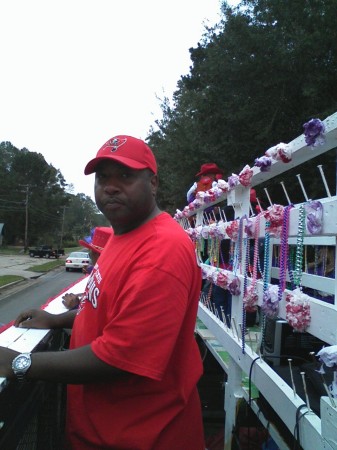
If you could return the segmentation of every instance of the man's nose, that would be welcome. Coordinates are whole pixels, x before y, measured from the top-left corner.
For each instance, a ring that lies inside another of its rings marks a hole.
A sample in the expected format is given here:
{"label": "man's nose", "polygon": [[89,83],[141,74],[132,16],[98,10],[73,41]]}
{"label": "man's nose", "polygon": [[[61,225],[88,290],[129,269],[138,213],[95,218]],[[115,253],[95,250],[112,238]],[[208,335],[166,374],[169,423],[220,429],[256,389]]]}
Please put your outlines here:
{"label": "man's nose", "polygon": [[104,188],[104,192],[105,192],[110,195],[120,191],[120,187],[118,181],[115,179],[113,179],[109,178],[105,184]]}

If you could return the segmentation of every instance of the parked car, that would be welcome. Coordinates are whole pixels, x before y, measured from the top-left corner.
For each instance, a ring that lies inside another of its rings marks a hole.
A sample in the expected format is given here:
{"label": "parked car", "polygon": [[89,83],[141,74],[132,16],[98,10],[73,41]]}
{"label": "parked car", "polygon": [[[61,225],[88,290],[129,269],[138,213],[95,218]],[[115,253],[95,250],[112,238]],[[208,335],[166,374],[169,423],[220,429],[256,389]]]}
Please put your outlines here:
{"label": "parked car", "polygon": [[83,270],[83,268],[91,264],[89,253],[87,252],[75,251],[77,252],[71,252],[67,258],[65,262],[65,266],[67,272],[73,269],[76,270]]}
{"label": "parked car", "polygon": [[52,257],[55,258],[59,258],[60,256],[64,256],[64,249],[56,249],[48,245],[42,245],[34,248],[30,248],[28,251],[30,257],[37,257],[41,258],[45,257],[48,258]]}

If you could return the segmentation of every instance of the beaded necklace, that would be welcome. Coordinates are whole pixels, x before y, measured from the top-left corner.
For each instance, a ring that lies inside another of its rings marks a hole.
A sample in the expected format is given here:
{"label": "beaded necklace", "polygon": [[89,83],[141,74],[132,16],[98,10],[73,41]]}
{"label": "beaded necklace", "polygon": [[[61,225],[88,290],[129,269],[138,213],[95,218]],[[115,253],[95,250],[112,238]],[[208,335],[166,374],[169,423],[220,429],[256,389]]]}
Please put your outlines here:
{"label": "beaded necklace", "polygon": [[260,221],[260,215],[257,215],[256,220],[255,226],[254,245],[254,250],[253,269],[253,283],[255,287],[257,280],[258,256],[259,252],[259,241]]}
{"label": "beaded necklace", "polygon": [[234,259],[233,270],[235,277],[238,269],[240,269],[241,272],[242,254],[242,245],[243,225],[243,217],[241,217],[239,222],[238,237],[235,245]]}
{"label": "beaded necklace", "polygon": [[[263,280],[263,294],[267,291],[270,277],[270,268],[269,264],[270,248],[270,234],[269,232],[270,222],[266,220],[265,227],[264,250],[264,257]],[[266,319],[266,315],[262,312],[262,348],[264,348],[265,338]]]}
{"label": "beaded necklace", "polygon": [[303,258],[303,245],[305,225],[305,209],[302,203],[299,209],[299,218],[297,238],[296,257],[295,263],[294,278],[294,282],[295,286],[300,287],[301,283],[302,276]]}
{"label": "beaded necklace", "polygon": [[293,272],[294,274],[294,267],[293,254],[294,252],[292,247],[288,253],[288,259],[287,266],[292,290],[295,289],[294,277]]}
{"label": "beaded necklace", "polygon": [[[245,241],[245,246],[246,250],[245,255],[245,263],[246,269],[245,267],[244,279],[243,294],[245,297],[247,290],[247,282],[248,272],[250,251],[249,250],[250,245],[249,244],[249,240],[246,236]],[[242,352],[244,355],[245,351],[245,344],[246,322],[246,310],[243,303],[242,312],[242,318],[241,339],[241,344]]]}
{"label": "beaded necklace", "polygon": [[[254,239],[254,246],[253,269],[253,274],[251,283],[248,289],[247,286],[247,275],[249,263],[249,246],[247,243],[246,250],[246,262],[244,294],[243,302],[242,315],[242,352],[245,353],[245,345],[246,323],[246,314],[247,310],[249,311],[256,310],[257,304],[258,299],[256,286],[257,280],[257,271],[258,259],[259,243],[260,221],[260,215],[258,215],[255,220]],[[246,241],[249,241],[248,237]]]}
{"label": "beaded necklace", "polygon": [[318,267],[319,255],[319,251],[318,246],[315,246],[314,255],[314,274],[317,275],[318,273]]}
{"label": "beaded necklace", "polygon": [[289,223],[289,215],[292,204],[284,208],[283,221],[281,233],[281,242],[280,261],[279,270],[280,268],[279,281],[278,299],[279,303],[282,299],[282,296],[285,289],[286,283],[287,264],[288,256],[288,245]]}
{"label": "beaded necklace", "polygon": [[210,249],[209,253],[210,263],[213,266],[219,267],[219,260],[220,246],[220,242],[219,238],[216,237],[216,238],[209,239],[209,243]]}
{"label": "beaded necklace", "polygon": [[329,247],[325,246],[323,255],[322,256],[322,274],[325,278],[326,274],[326,268],[328,252],[328,248]]}

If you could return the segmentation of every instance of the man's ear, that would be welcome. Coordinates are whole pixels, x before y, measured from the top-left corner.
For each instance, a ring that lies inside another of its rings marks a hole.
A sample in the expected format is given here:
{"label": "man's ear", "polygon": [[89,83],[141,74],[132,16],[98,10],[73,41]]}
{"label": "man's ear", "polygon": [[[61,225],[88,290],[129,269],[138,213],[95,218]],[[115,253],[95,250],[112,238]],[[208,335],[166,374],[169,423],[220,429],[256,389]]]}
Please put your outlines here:
{"label": "man's ear", "polygon": [[152,193],[155,198],[158,188],[159,182],[158,175],[154,174],[153,173],[150,180]]}

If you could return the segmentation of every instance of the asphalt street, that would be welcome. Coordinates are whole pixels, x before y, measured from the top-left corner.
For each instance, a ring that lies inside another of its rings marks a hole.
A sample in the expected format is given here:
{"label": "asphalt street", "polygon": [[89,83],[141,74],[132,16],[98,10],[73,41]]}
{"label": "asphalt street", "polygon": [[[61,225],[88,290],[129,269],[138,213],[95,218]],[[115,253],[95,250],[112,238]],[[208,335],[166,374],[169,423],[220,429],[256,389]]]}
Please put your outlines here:
{"label": "asphalt street", "polygon": [[[46,273],[26,270],[33,266],[44,264],[50,260],[43,258],[32,258],[27,255],[0,255],[0,276],[7,275],[14,275],[19,276],[24,278],[24,280],[7,285],[0,288],[1,298],[13,293],[17,292],[25,288],[36,280],[40,277]],[[65,256],[61,258],[65,260]],[[54,270],[62,270],[58,268]]]}

